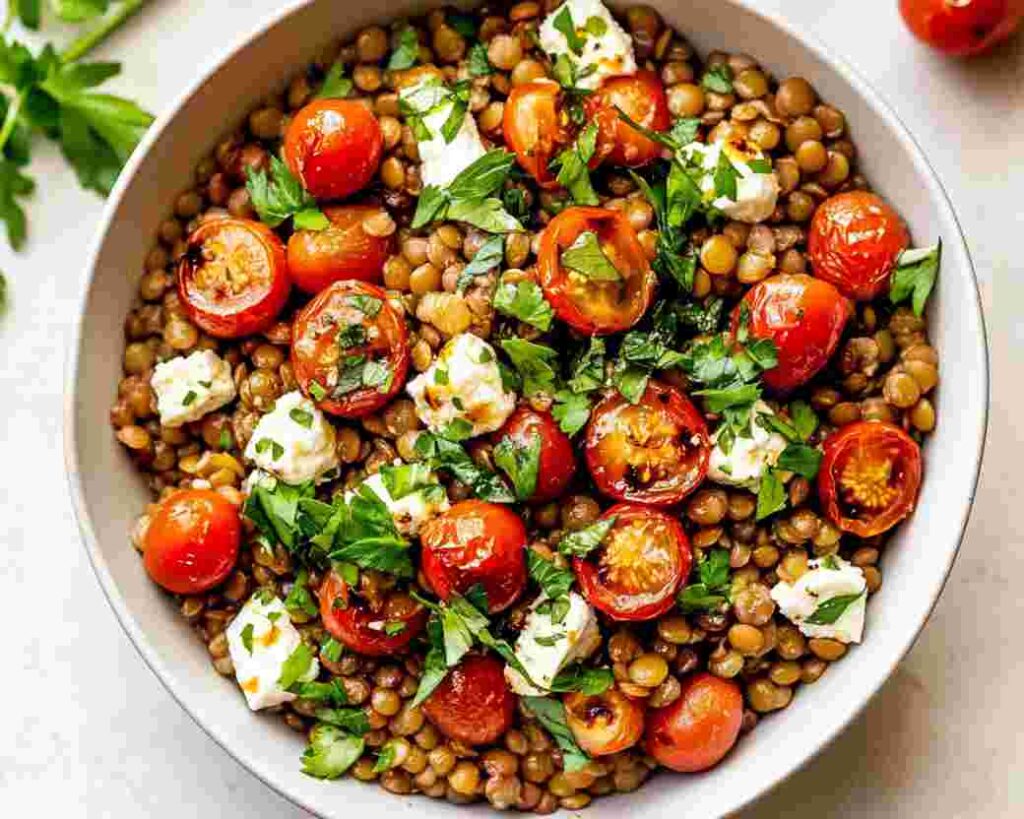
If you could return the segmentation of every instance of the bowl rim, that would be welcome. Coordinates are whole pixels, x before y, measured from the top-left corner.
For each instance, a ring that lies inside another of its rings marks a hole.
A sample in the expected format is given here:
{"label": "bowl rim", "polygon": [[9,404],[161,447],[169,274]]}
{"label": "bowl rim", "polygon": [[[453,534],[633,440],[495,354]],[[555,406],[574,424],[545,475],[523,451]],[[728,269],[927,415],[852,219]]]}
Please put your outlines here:
{"label": "bowl rim", "polygon": [[[79,462],[75,421],[76,390],[86,304],[95,276],[96,262],[124,194],[156,141],[173,123],[182,108],[213,77],[253,41],[290,16],[321,0],[291,0],[264,17],[207,60],[192,82],[176,95],[148,130],[126,164],[106,202],[88,253],[78,295],[74,324],[69,338],[64,376],[63,439],[65,473],[80,536],[103,593],[130,642],[157,679],[193,722],[235,761],[265,785],[292,804],[320,816],[318,807],[288,790],[226,737],[207,725],[179,692],[175,672],[165,664],[135,619],[102,554],[87,507]],[[991,368],[988,335],[977,274],[958,214],[937,171],[892,105],[845,57],[829,48],[817,35],[803,31],[782,16],[754,5],[754,0],[726,0],[730,4],[760,19],[787,37],[795,39],[845,80],[908,148],[941,195],[940,207],[944,207],[954,227],[970,280],[966,290],[980,330],[982,370],[978,374],[984,394],[970,439],[974,444],[973,472],[956,539],[927,612],[889,664],[876,675],[863,699],[831,733],[824,734],[793,759],[781,776],[730,805],[729,814],[744,809],[782,784],[830,746],[867,707],[916,642],[935,609],[960,550],[976,497],[987,439],[991,394]]]}

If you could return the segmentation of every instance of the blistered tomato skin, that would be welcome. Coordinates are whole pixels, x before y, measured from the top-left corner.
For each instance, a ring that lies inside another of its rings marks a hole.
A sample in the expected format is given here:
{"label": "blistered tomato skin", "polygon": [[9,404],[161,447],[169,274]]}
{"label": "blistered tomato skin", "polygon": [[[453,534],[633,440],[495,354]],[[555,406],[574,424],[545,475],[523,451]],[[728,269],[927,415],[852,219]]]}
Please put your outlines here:
{"label": "blistered tomato skin", "polygon": [[1009,37],[1017,30],[1024,15],[1024,3],[1020,0],[900,0],[901,15],[911,32],[921,41],[947,54],[955,56],[969,56],[983,53]]}
{"label": "blistered tomato skin", "polygon": [[[621,212],[595,207],[569,207],[552,219],[541,234],[538,261],[539,278],[544,294],[559,318],[581,333],[588,335],[603,335],[625,331],[637,323],[647,311],[654,297],[656,278],[638,238],[627,217]],[[595,281],[562,266],[561,257],[585,231],[597,235],[602,251],[619,272],[621,279],[617,281]]]}
{"label": "blistered tomato skin", "polygon": [[447,600],[454,594],[465,594],[477,585],[482,586],[487,595],[489,610],[492,615],[507,608],[521,595],[526,583],[525,553],[527,538],[525,526],[520,516],[506,506],[474,499],[460,502],[444,513],[426,523],[421,530],[421,569],[428,583],[441,599]]}
{"label": "blistered tomato skin", "polygon": [[538,477],[535,491],[528,500],[533,503],[544,502],[560,497],[571,481],[576,471],[576,462],[571,440],[559,427],[550,414],[521,406],[509,418],[501,429],[492,436],[495,446],[507,437],[519,448],[529,447],[536,440],[540,440]]}
{"label": "blistered tomato skin", "polygon": [[899,256],[909,243],[909,235],[901,218],[881,197],[866,191],[852,191],[832,196],[819,206],[813,216],[808,236],[808,252],[814,275],[832,284],[844,295],[858,301],[870,301],[887,292],[892,271]]}
{"label": "blistered tomato skin", "polygon": [[753,286],[732,314],[731,332],[736,335],[742,317],[746,315],[750,337],[774,341],[779,362],[763,374],[763,381],[777,394],[785,394],[807,382],[824,367],[838,346],[847,322],[852,314],[851,305],[833,285],[821,279],[805,275],[779,276],[769,278]]}
{"label": "blistered tomato skin", "polygon": [[599,547],[585,556],[574,558],[573,567],[582,592],[590,604],[613,619],[625,621],[642,621],[654,619],[674,607],[676,593],[689,573],[692,563],[692,549],[689,539],[677,519],[659,510],[638,504],[624,503],[614,506],[604,513],[602,520],[615,519],[615,523]]}
{"label": "blistered tomato skin", "polygon": [[255,220],[224,218],[204,222],[188,238],[186,250],[179,263],[177,281],[179,299],[189,319],[205,332],[217,338],[232,339],[263,332],[272,325],[287,301],[291,286],[284,245],[269,227]]}
{"label": "blistered tomato skin", "polygon": [[702,672],[682,680],[682,693],[673,703],[647,712],[645,750],[662,765],[674,771],[690,773],[702,771],[714,766],[730,751],[737,741],[743,717],[743,699],[739,686],[734,682]]}
{"label": "blistered tomato skin", "polygon": [[394,246],[393,236],[372,236],[363,229],[363,222],[367,219],[387,212],[377,205],[359,204],[324,207],[323,212],[332,225],[322,231],[308,230],[296,230],[288,240],[287,249],[288,270],[295,285],[304,292],[314,294],[336,281],[355,280],[376,284],[381,283],[384,265]]}
{"label": "blistered tomato skin", "polygon": [[653,71],[641,70],[636,75],[612,78],[604,82],[598,91],[586,99],[585,108],[589,119],[599,127],[595,154],[601,162],[617,166],[638,167],[648,164],[663,154],[663,147],[621,119],[619,115],[620,110],[636,123],[653,131],[666,132],[672,123],[664,89],[657,75]]}
{"label": "blistered tomato skin", "polygon": [[560,187],[549,167],[550,162],[566,147],[572,142],[572,136],[568,129],[568,121],[562,106],[562,92],[557,83],[546,81],[537,81],[514,86],[505,103],[503,117],[503,130],[506,144],[515,153],[519,165],[534,177],[542,188],[553,189]]}
{"label": "blistered tomato skin", "polygon": [[[379,611],[371,611],[364,602],[351,593],[348,586],[338,573],[332,571],[325,578],[318,592],[321,618],[327,631],[347,647],[363,655],[378,657],[403,652],[410,642],[423,631],[427,618],[426,609],[405,594],[394,593],[384,600]],[[403,628],[390,635],[385,628],[388,623],[393,629],[398,624]]]}
{"label": "blistered tomato skin", "polygon": [[209,590],[224,581],[233,570],[237,560],[241,535],[239,508],[216,491],[203,489],[179,490],[161,501],[152,515],[144,540],[144,567],[155,582],[169,591],[179,594],[193,594]]}
{"label": "blistered tomato skin", "polygon": [[501,737],[512,725],[515,708],[515,697],[508,688],[505,680],[503,663],[492,656],[469,654],[452,670],[423,704],[423,713],[448,738],[473,746],[492,743]]}
{"label": "blistered tomato skin", "polygon": [[591,756],[602,756],[614,754],[634,746],[641,739],[644,729],[644,708],[640,703],[627,697],[614,687],[601,694],[590,696],[579,692],[568,694],[564,700],[567,724],[580,747]]}
{"label": "blistered tomato skin", "polygon": [[380,164],[383,148],[382,134],[378,121],[365,104],[354,100],[324,99],[310,102],[294,116],[285,134],[283,145],[284,160],[306,189],[317,199],[340,199],[352,195],[365,187],[374,177]]}
{"label": "blistered tomato skin", "polygon": [[922,474],[921,448],[903,429],[891,423],[879,421],[860,421],[841,427],[826,438],[823,444],[824,455],[818,476],[818,490],[821,503],[828,519],[842,530],[866,538],[886,532],[914,511]]}

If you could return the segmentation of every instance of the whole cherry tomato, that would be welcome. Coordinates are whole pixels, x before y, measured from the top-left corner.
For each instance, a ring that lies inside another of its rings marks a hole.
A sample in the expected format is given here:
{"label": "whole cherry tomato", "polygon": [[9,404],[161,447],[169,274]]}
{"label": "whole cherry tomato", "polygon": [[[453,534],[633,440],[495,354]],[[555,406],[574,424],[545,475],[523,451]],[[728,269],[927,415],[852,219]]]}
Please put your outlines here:
{"label": "whole cherry tomato", "polygon": [[[589,335],[601,335],[623,331],[637,323],[647,310],[653,298],[656,279],[643,249],[627,217],[621,212],[595,207],[569,207],[552,219],[541,234],[538,258],[539,277],[544,294],[559,318],[580,332]],[[590,238],[592,247],[598,246],[605,259],[614,267],[615,276],[607,271],[600,277],[568,267],[563,263],[564,253]]]}
{"label": "whole cherry tomato", "polygon": [[500,738],[512,725],[516,701],[505,681],[503,663],[491,656],[469,654],[449,673],[423,704],[423,713],[446,737],[471,745],[489,744]]}
{"label": "whole cherry tomato", "polygon": [[492,614],[506,609],[519,597],[526,583],[525,552],[527,538],[524,523],[518,515],[506,506],[474,499],[460,502],[447,511],[424,524],[421,530],[421,568],[428,582],[438,596],[446,600],[454,594],[464,594],[478,584],[486,591],[489,610]]}
{"label": "whole cherry tomato", "polygon": [[1019,0],[900,0],[901,15],[912,33],[923,42],[947,54],[958,56],[969,56],[984,52],[1011,36],[1019,26],[1024,13],[1024,4]]}
{"label": "whole cherry tomato", "polygon": [[808,237],[808,252],[814,275],[831,283],[843,294],[858,301],[870,301],[887,291],[892,270],[899,256],[909,243],[909,234],[898,214],[883,200],[873,193],[857,190],[834,195],[818,207],[813,216]]}
{"label": "whole cherry tomato", "polygon": [[573,141],[567,116],[562,104],[562,92],[559,84],[549,81],[535,81],[514,86],[505,103],[503,115],[503,131],[506,144],[515,153],[519,165],[534,177],[542,188],[550,189],[560,187],[549,168],[550,162]]}
{"label": "whole cherry tomato", "polygon": [[342,99],[321,99],[309,103],[295,114],[286,131],[283,143],[284,160],[306,189],[317,199],[338,199],[346,197],[362,189],[372,180],[378,169],[383,151],[383,139],[379,123],[368,107],[359,101]]}
{"label": "whole cherry tomato", "polygon": [[399,653],[423,630],[427,619],[427,611],[405,592],[391,591],[382,598],[371,601],[354,594],[342,577],[334,570],[325,577],[318,592],[321,618],[327,631],[347,647],[363,655],[378,657]]}
{"label": "whole cherry tomato", "polygon": [[841,529],[865,538],[887,531],[913,512],[921,481],[922,463],[920,447],[903,429],[891,423],[879,421],[860,421],[842,427],[828,436],[823,443],[824,455],[818,477],[819,496],[828,519]]}
{"label": "whole cherry tomato", "polygon": [[667,131],[671,124],[671,118],[663,85],[655,72],[642,70],[632,76],[614,77],[604,82],[600,89],[586,99],[585,108],[588,116],[598,127],[596,154],[601,160],[618,166],[639,167],[656,159],[664,152],[662,146],[620,118],[619,110],[640,125],[657,132]]}
{"label": "whole cherry tomato", "polygon": [[247,219],[222,218],[205,221],[188,238],[186,249],[179,263],[177,284],[180,301],[191,321],[208,334],[220,338],[236,338],[261,332],[269,328],[286,303],[291,285],[283,243],[265,224]]}
{"label": "whole cherry tomato", "polygon": [[363,226],[366,220],[388,214],[380,207],[369,203],[324,207],[323,212],[332,225],[323,230],[297,230],[290,236],[287,246],[288,269],[296,286],[307,293],[317,293],[335,281],[354,280],[376,283],[381,282],[383,267],[394,246],[394,236],[381,236],[368,234]]}
{"label": "whole cherry tomato", "polygon": [[241,523],[238,507],[216,491],[203,489],[179,490],[161,501],[152,515],[145,534],[143,560],[146,571],[159,586],[178,594],[194,594],[208,590],[223,582],[233,570],[237,559],[241,535]]}
{"label": "whole cherry tomato", "polygon": [[833,285],[824,280],[805,275],[779,275],[763,280],[748,291],[733,314],[731,327],[733,334],[737,334],[742,320],[745,316],[750,337],[774,341],[779,362],[763,374],[763,381],[777,393],[785,393],[805,383],[824,367],[836,349],[852,311],[848,302]]}
{"label": "whole cherry tomato", "polygon": [[545,502],[559,497],[571,481],[576,471],[576,463],[571,441],[549,414],[522,405],[511,415],[502,428],[492,435],[492,439],[496,446],[507,439],[520,451],[529,451],[529,447],[538,446],[538,470],[536,488],[528,500],[532,502]]}
{"label": "whole cherry tomato", "polygon": [[385,405],[404,385],[409,363],[408,333],[404,317],[391,305],[384,290],[374,285],[356,281],[339,281],[329,286],[312,299],[296,316],[293,327],[291,360],[296,380],[303,392],[325,411],[346,418],[362,417]]}
{"label": "whole cherry tomato", "polygon": [[607,395],[593,410],[585,432],[585,456],[588,469],[599,491],[614,499],[663,506],[676,504],[697,488],[706,475],[712,446],[703,416],[684,394],[674,387],[651,380],[638,403],[632,404],[618,392]]}
{"label": "whole cherry tomato", "polygon": [[743,698],[739,687],[735,682],[702,672],[693,675],[682,681],[682,694],[669,705],[648,711],[645,742],[646,751],[663,766],[679,772],[696,772],[708,769],[718,763],[736,743],[742,722],[743,710]]}
{"label": "whole cherry tomato", "polygon": [[600,694],[589,696],[580,692],[568,694],[564,699],[566,722],[580,747],[593,757],[614,754],[634,746],[642,738],[644,727],[644,707],[637,702],[627,697],[614,687]]}
{"label": "whole cherry tomato", "polygon": [[612,507],[600,519],[616,521],[599,547],[585,556],[574,558],[573,568],[584,596],[596,608],[615,620],[632,621],[651,620],[668,611],[675,603],[675,594],[689,573],[692,563],[691,544],[679,521],[657,509],[637,504],[622,503]]}

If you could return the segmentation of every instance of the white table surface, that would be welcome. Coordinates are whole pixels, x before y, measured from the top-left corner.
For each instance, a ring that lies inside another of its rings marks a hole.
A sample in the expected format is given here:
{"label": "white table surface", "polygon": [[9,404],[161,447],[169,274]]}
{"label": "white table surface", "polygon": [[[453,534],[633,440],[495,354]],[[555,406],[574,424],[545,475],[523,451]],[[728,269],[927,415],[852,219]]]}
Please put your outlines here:
{"label": "white table surface", "polygon": [[[899,23],[895,0],[826,3],[761,0],[766,9],[781,10],[846,56],[892,102],[927,152],[957,206],[982,283],[994,373],[989,444],[980,492],[960,558],[931,622],[898,672],[850,729],[815,761],[751,809],[746,816],[1024,816],[1021,623],[1024,619],[1024,520],[1019,489],[1024,447],[1018,402],[1024,394],[1024,279],[1021,275],[1024,105],[1023,37],[980,61],[944,61],[915,44]],[[3,621],[0,652],[0,808],[50,816],[298,817],[304,814],[270,791],[214,744],[170,698],[123,635],[98,586],[78,538],[63,476],[61,418],[64,358],[83,274],[81,263],[102,209],[100,200],[81,190],[53,147],[39,145],[31,170],[41,184],[29,208],[31,240],[20,255],[0,243],[0,268],[9,276],[10,310],[0,321],[0,383],[4,422],[0,427],[0,605]],[[260,15],[279,5],[271,0],[161,0],[106,44],[98,56],[125,62],[116,88],[160,112],[222,46],[253,27]]]}

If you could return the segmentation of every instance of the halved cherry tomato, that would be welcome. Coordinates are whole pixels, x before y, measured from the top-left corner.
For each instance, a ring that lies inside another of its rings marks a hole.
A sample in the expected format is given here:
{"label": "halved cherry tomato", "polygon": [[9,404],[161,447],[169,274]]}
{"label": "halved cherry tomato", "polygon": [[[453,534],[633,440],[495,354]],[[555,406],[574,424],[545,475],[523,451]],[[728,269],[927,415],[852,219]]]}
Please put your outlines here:
{"label": "halved cherry tomato", "polygon": [[220,338],[236,338],[261,332],[270,327],[286,303],[291,285],[283,243],[265,224],[247,219],[224,218],[203,222],[188,238],[186,249],[179,263],[177,284],[180,301],[191,321],[210,335]]}
{"label": "halved cherry tomato", "polygon": [[861,537],[869,537],[886,531],[911,514],[915,506],[922,475],[922,463],[920,447],[903,429],[891,423],[879,421],[861,421],[844,426],[827,437],[823,445],[824,455],[818,477],[819,496],[827,517],[841,529]]}
{"label": "halved cherry tomato", "polygon": [[566,722],[580,747],[591,756],[610,755],[632,747],[640,740],[644,729],[644,709],[639,703],[627,697],[614,687],[601,694],[591,696],[581,693],[568,694],[564,699]]}
{"label": "halved cherry tomato", "polygon": [[526,583],[525,553],[526,543],[526,530],[521,518],[506,506],[474,499],[460,502],[441,515],[425,523],[421,530],[421,569],[427,581],[438,596],[446,600],[454,594],[464,594],[478,584],[486,591],[490,614],[504,610],[518,598]]}
{"label": "halved cherry tomato", "polygon": [[500,737],[511,727],[515,710],[515,698],[506,685],[503,664],[494,657],[470,653],[453,669],[423,703],[423,713],[445,736],[469,745],[490,744]]}
{"label": "halved cherry tomato", "polygon": [[333,570],[324,579],[318,592],[321,618],[327,631],[347,647],[361,654],[369,656],[386,656],[400,652],[423,630],[427,620],[426,609],[404,592],[393,591],[385,594],[382,598],[371,601],[353,593],[343,578]]}
{"label": "halved cherry tomato", "polygon": [[909,234],[899,215],[883,200],[873,193],[857,190],[834,195],[819,206],[813,216],[808,237],[808,252],[814,275],[831,283],[843,294],[858,301],[869,301],[887,291],[892,270],[899,255],[909,244]]}
{"label": "halved cherry tomato", "polygon": [[322,291],[297,314],[293,327],[291,360],[295,376],[302,391],[327,412],[347,418],[363,417],[384,405],[403,387],[409,364],[408,334],[404,317],[389,303],[386,292],[377,286],[357,281],[338,281]]}
{"label": "halved cherry tomato", "polygon": [[237,559],[241,535],[239,508],[216,491],[203,489],[179,490],[161,501],[152,515],[144,539],[144,567],[152,579],[163,588],[178,594],[193,594],[209,590],[224,581],[232,571]]}
{"label": "halved cherry tomato", "polygon": [[900,0],[900,10],[905,23],[918,39],[947,54],[958,56],[968,56],[982,53],[1012,35],[1024,17],[1024,3],[1019,0]]}
{"label": "halved cherry tomato", "polygon": [[643,505],[624,503],[612,507],[602,516],[602,520],[615,519],[615,523],[599,547],[585,556],[574,558],[573,568],[585,597],[594,606],[615,620],[638,621],[654,619],[670,609],[675,604],[675,594],[688,574],[692,563],[691,544],[679,521],[659,510]]}
{"label": "halved cherry tomato", "polygon": [[778,357],[777,365],[764,373],[763,378],[766,384],[778,393],[785,393],[805,383],[823,368],[838,346],[845,326],[852,313],[850,304],[833,285],[826,281],[806,275],[781,275],[766,279],[751,288],[733,314],[731,328],[734,334],[738,331],[741,318],[745,315],[750,336],[759,339],[769,339],[774,342]]}
{"label": "halved cherry tomato", "polygon": [[283,156],[292,173],[299,178],[305,188],[317,199],[338,199],[346,197],[364,188],[377,172],[383,149],[383,139],[379,123],[368,107],[360,101],[341,99],[322,99],[311,102],[296,113],[288,127],[283,142]]}
{"label": "halved cherry tomato", "polygon": [[708,769],[718,763],[736,743],[742,722],[743,710],[743,699],[739,686],[734,682],[701,672],[682,681],[682,693],[672,704],[648,711],[645,744],[646,751],[662,765],[677,772],[696,772]]}
{"label": "halved cherry tomato", "polygon": [[549,169],[549,164],[573,139],[567,115],[562,106],[562,92],[559,84],[549,81],[535,81],[514,86],[505,103],[503,117],[503,131],[506,144],[514,151],[519,165],[534,177],[542,188],[550,189],[559,187],[555,177]]}
{"label": "halved cherry tomato", "polygon": [[298,230],[290,236],[287,246],[288,269],[296,286],[307,293],[317,293],[336,280],[357,280],[378,284],[382,278],[383,267],[394,246],[393,236],[374,236],[362,229],[365,219],[387,213],[377,205],[366,204],[323,207],[323,213],[332,224],[322,231]]}
{"label": "halved cherry tomato", "polygon": [[651,130],[661,132],[668,130],[671,120],[664,88],[656,73],[642,69],[633,76],[614,77],[605,81],[598,91],[586,99],[585,108],[589,119],[598,125],[596,154],[603,161],[619,166],[638,167],[653,161],[663,153],[663,147],[618,117],[620,110],[637,123]]}
{"label": "halved cherry tomato", "polygon": [[674,387],[651,380],[638,404],[632,404],[617,392],[607,395],[593,410],[585,432],[585,455],[588,468],[599,491],[618,500],[663,506],[676,504],[697,488],[706,475],[712,446],[703,416],[684,394]]}
{"label": "halved cherry tomato", "polygon": [[552,500],[560,496],[571,481],[576,471],[576,463],[571,441],[567,435],[562,431],[549,413],[523,406],[518,408],[491,438],[496,445],[506,438],[510,439],[517,448],[526,449],[539,440],[539,466],[536,487],[529,499],[533,503]]}
{"label": "halved cherry tomato", "polygon": [[[580,332],[589,335],[602,335],[626,330],[638,322],[647,310],[653,298],[656,280],[645,253],[627,217],[621,212],[595,207],[569,207],[553,218],[541,234],[538,259],[539,279],[545,295],[558,317]],[[586,231],[595,234],[602,251],[621,276],[618,280],[597,280],[563,266],[562,255]]]}

